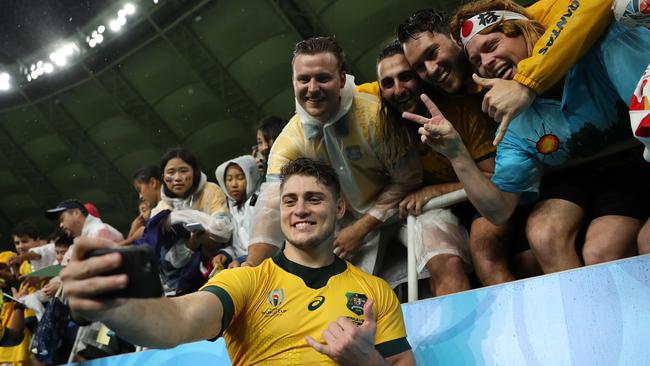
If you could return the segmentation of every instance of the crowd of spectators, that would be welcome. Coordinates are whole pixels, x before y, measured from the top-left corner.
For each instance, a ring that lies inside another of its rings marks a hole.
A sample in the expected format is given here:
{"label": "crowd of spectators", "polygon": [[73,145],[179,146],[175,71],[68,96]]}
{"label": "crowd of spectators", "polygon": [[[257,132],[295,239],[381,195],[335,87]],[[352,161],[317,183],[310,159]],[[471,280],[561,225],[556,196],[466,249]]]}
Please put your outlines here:
{"label": "crowd of spectators", "polygon": [[[650,253],[650,203],[645,192],[650,180],[650,154],[632,141],[650,139],[649,32],[647,25],[630,26],[613,21],[609,1],[581,2],[541,0],[526,8],[507,0],[481,0],[463,5],[453,16],[434,9],[421,9],[397,26],[395,39],[387,43],[376,59],[377,82],[358,84],[347,72],[344,51],[334,37],[318,37],[297,42],[292,59],[295,114],[288,121],[274,116],[261,120],[252,154],[200,166],[190,147],[171,148],[159,160],[135,172],[131,180],[138,197],[136,217],[125,235],[101,220],[98,208],[69,198],[44,213],[59,226],[45,241],[30,222],[19,223],[12,233],[16,251],[0,253],[0,285],[7,296],[3,296],[0,363],[56,363],[100,357],[134,349],[100,322],[64,321],[65,335],[49,355],[34,354],[30,341],[51,299],[65,297],[65,287],[52,265],[66,266],[74,255],[73,238],[104,238],[118,246],[149,245],[159,261],[161,283],[167,298],[193,294],[220,272],[258,266],[283,250],[285,241],[281,215],[283,166],[304,157],[329,164],[337,172],[346,211],[337,221],[332,253],[370,274],[379,275],[395,287],[404,280],[406,239],[414,241],[418,272],[428,280],[429,297]],[[464,188],[469,201],[445,207],[426,208],[429,201]],[[413,216],[412,237],[407,238],[406,216]],[[632,110],[632,135],[628,110]],[[41,269],[42,275],[28,276]]]}

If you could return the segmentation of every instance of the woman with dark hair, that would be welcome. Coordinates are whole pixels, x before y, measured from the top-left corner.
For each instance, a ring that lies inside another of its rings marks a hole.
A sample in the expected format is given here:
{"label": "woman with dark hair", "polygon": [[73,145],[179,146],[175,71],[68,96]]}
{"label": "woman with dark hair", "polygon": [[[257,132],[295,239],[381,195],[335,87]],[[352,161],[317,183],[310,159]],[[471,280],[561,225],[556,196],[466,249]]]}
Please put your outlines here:
{"label": "woman with dark hair", "polygon": [[254,149],[253,155],[257,162],[257,167],[263,178],[266,172],[268,157],[272,146],[284,127],[286,123],[284,120],[276,116],[270,116],[261,120],[257,132],[257,145]]}
{"label": "woman with dark hair", "polygon": [[204,281],[202,274],[202,261],[208,260],[215,255],[217,250],[230,240],[232,227],[224,193],[216,184],[207,181],[206,175],[201,172],[197,159],[189,150],[181,147],[170,150],[163,155],[160,166],[163,178],[160,201],[151,213],[151,218],[143,241],[150,244],[155,243],[154,247],[160,253],[162,277],[166,290],[177,295],[195,291]]}
{"label": "woman with dark hair", "polygon": [[162,176],[161,169],[159,166],[151,164],[143,167],[139,169],[133,174],[132,179],[133,185],[139,196],[139,199],[148,204],[150,208],[154,208],[157,205],[161,198]]}
{"label": "woman with dark hair", "polygon": [[139,198],[138,205],[138,216],[133,220],[128,234],[125,240],[120,243],[120,245],[129,245],[143,236],[145,227],[150,217],[151,210],[157,205],[161,198],[162,175],[160,168],[156,165],[151,164],[138,169],[132,176],[132,180],[133,186],[137,193]]}

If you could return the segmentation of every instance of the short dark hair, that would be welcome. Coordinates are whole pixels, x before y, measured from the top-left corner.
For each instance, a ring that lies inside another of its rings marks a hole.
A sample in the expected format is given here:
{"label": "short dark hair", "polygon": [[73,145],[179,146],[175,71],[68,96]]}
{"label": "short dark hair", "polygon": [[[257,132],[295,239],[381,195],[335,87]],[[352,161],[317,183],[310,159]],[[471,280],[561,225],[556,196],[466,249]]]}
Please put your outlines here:
{"label": "short dark hair", "polygon": [[72,245],[73,243],[73,238],[64,233],[62,235],[57,238],[54,242],[54,245],[57,246],[64,246],[68,247]]}
{"label": "short dark hair", "polygon": [[[192,167],[193,171],[193,180],[191,189],[187,193],[188,196],[195,192],[200,184],[201,172],[196,156],[185,147],[178,147],[168,150],[162,157],[160,167],[162,173],[164,173],[165,167],[169,161],[175,158],[179,158],[180,159]],[[172,191],[168,189],[166,184],[163,184],[164,193],[169,197],[178,197]]]}
{"label": "short dark hair", "polygon": [[140,168],[134,172],[132,176],[132,180],[135,181],[149,182],[150,179],[153,178],[162,183],[162,172],[160,167],[154,164],[150,164]]}
{"label": "short dark hair", "polygon": [[395,39],[386,45],[380,52],[376,60],[377,64],[383,60],[389,57],[399,54],[404,54],[404,52],[401,43],[397,40]]}
{"label": "short dark hair", "polygon": [[270,116],[265,118],[260,121],[258,129],[262,134],[267,141],[271,139],[275,140],[279,135],[284,127],[286,123],[283,119],[277,116]]}
{"label": "short dark hair", "polygon": [[439,33],[449,36],[450,34],[449,26],[450,22],[450,17],[447,13],[429,8],[430,9],[422,9],[415,12],[407,19],[402,22],[397,28],[397,37],[400,43],[405,43],[410,39],[415,39],[417,35],[424,32]]}
{"label": "short dark hair", "polygon": [[338,61],[338,66],[341,71],[346,71],[345,54],[341,47],[334,36],[330,36],[326,37],[315,37],[300,41],[295,45],[293,55],[292,66],[297,55],[313,55],[323,53],[332,53]]}
{"label": "short dark hair", "polygon": [[337,199],[340,194],[340,184],[338,176],[336,172],[329,164],[308,158],[299,158],[289,162],[282,167],[281,172],[281,189],[283,188],[285,183],[289,177],[296,175],[311,177],[314,177],[318,182],[331,189]]}
{"label": "short dark hair", "polygon": [[12,232],[12,235],[18,237],[26,236],[30,238],[35,240],[40,237],[38,231],[36,227],[32,222],[28,221],[24,221],[19,223],[18,223]]}

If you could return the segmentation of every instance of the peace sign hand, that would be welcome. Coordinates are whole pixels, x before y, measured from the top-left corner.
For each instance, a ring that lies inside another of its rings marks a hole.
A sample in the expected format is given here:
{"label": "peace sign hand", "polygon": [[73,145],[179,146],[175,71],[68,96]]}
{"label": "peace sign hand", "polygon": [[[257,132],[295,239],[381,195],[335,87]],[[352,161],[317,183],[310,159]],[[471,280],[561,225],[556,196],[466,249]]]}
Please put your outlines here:
{"label": "peace sign hand", "polygon": [[421,136],[421,141],[445,156],[450,159],[456,156],[462,147],[462,141],[453,126],[443,115],[433,101],[423,93],[421,99],[431,114],[431,118],[428,118],[408,112],[403,112],[402,118],[418,123],[422,125],[418,131]]}

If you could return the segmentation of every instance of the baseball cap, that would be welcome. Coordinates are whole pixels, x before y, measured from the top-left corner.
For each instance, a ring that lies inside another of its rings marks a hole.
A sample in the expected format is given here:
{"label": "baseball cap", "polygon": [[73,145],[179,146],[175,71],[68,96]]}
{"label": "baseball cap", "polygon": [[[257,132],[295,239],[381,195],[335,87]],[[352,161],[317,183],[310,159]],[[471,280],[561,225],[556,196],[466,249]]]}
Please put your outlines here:
{"label": "baseball cap", "polygon": [[50,209],[45,212],[45,216],[49,219],[53,220],[57,220],[62,212],[66,210],[75,208],[79,209],[83,213],[87,215],[88,211],[83,203],[75,199],[68,199],[70,200],[65,200],[61,202],[54,208]]}

